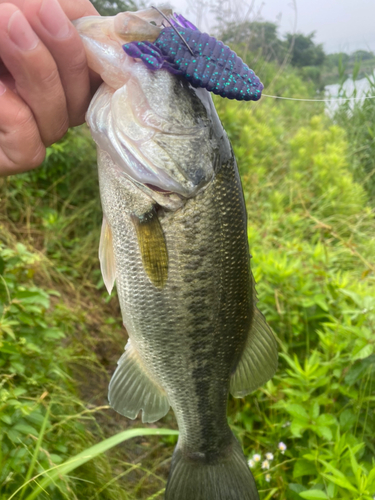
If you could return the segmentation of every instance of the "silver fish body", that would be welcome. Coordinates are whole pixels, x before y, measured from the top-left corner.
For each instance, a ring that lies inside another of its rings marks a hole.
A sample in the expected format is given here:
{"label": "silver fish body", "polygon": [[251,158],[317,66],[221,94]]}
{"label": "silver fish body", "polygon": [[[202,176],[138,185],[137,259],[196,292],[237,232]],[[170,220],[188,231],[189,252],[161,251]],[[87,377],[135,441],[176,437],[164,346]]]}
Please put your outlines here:
{"label": "silver fish body", "polygon": [[135,418],[141,410],[144,423],[157,421],[173,408],[180,432],[166,491],[166,500],[257,500],[258,496],[254,481],[240,446],[228,426],[226,415],[228,392],[240,398],[257,388],[274,374],[277,363],[277,352],[274,338],[262,315],[257,309],[248,249],[246,212],[240,180],[232,149],[218,118],[210,96],[206,90],[197,90],[165,71],[151,72],[138,62],[125,60],[124,84],[115,86],[104,83],[94,97],[87,115],[87,120],[98,147],[98,162],[101,198],[104,216],[100,249],[103,276],[109,290],[116,283],[124,324],[130,338],[109,386],[109,401],[115,409],[129,418]]}

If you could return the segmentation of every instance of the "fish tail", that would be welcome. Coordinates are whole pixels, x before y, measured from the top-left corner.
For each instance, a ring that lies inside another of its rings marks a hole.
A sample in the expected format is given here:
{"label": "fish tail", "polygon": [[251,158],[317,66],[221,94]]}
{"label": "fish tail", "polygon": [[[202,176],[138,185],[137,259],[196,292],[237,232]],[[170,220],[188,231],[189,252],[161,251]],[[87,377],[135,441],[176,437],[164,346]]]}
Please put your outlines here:
{"label": "fish tail", "polygon": [[244,456],[240,445],[233,436],[233,443],[229,450],[222,457],[215,460],[208,461],[206,457],[192,457],[183,453],[177,444],[173,457],[171,469],[166,489],[165,500],[259,500],[259,498],[254,479]]}

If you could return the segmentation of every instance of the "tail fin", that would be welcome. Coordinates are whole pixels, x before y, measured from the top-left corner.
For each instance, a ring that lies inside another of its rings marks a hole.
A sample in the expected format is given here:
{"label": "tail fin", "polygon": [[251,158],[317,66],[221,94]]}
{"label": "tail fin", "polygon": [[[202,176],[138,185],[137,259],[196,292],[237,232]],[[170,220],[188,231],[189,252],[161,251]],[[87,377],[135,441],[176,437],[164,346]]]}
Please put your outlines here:
{"label": "tail fin", "polygon": [[237,441],[233,438],[233,445],[230,453],[210,464],[204,459],[191,458],[187,456],[177,447],[173,456],[171,469],[166,489],[165,500],[259,500],[258,494],[254,480],[242,451],[241,447]]}

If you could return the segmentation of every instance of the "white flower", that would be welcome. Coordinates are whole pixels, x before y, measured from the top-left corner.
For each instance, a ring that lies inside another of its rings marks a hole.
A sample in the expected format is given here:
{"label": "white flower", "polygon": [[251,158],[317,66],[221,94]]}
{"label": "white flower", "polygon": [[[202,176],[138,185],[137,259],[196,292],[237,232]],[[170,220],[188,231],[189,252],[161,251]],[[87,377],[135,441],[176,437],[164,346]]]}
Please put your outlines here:
{"label": "white flower", "polygon": [[251,469],[252,468],[256,465],[255,464],[254,460],[250,459],[248,461],[248,465]]}
{"label": "white flower", "polygon": [[266,460],[262,462],[262,469],[267,469],[267,471],[270,467],[269,461],[267,460]]}
{"label": "white flower", "polygon": [[253,457],[254,462],[257,463],[261,461],[261,455],[259,454],[254,454]]}
{"label": "white flower", "polygon": [[266,453],[266,456],[265,454],[267,460],[270,461],[272,461],[274,459],[274,455],[273,454],[269,452],[270,453]]}
{"label": "white flower", "polygon": [[270,474],[266,474],[265,477],[266,482],[270,482],[271,478],[271,475]]}
{"label": "white flower", "polygon": [[280,453],[284,454],[286,449],[287,449],[287,447],[283,442],[279,442],[278,447],[278,449],[282,452]]}

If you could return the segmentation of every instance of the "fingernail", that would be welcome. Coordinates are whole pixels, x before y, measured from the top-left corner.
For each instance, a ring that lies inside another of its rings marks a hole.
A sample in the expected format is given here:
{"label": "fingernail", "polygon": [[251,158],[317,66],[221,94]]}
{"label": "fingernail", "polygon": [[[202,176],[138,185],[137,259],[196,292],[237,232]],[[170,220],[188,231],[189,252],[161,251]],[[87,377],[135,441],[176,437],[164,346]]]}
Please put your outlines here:
{"label": "fingernail", "polygon": [[52,36],[58,39],[63,39],[67,37],[71,31],[71,24],[68,20],[65,14],[57,0],[44,0],[40,9],[39,13],[39,17],[43,25]]}
{"label": "fingernail", "polygon": [[5,93],[6,89],[5,85],[0,81],[0,96]]}
{"label": "fingernail", "polygon": [[22,50],[26,51],[34,49],[39,43],[39,39],[32,29],[27,21],[21,12],[17,10],[12,15],[9,20],[8,25],[8,33],[11,40]]}

